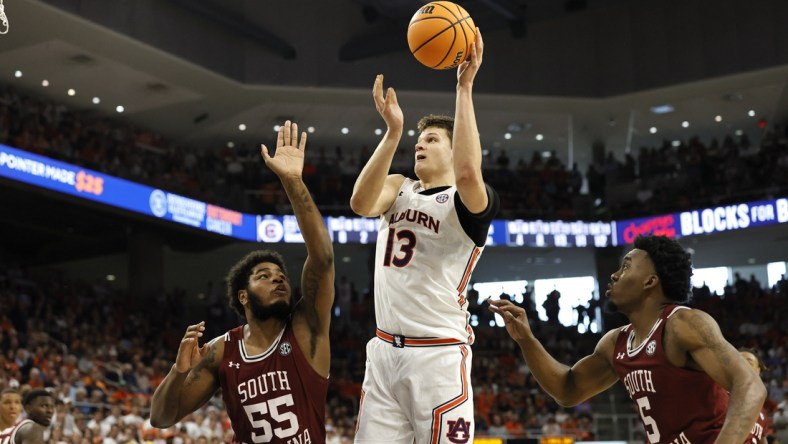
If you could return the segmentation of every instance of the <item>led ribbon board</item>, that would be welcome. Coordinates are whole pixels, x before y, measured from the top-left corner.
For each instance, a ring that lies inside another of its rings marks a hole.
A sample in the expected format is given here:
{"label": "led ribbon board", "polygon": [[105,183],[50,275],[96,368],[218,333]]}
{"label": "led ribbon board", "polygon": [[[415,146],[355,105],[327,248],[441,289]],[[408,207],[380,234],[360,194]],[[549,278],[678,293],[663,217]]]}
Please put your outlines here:
{"label": "led ribbon board", "polygon": [[[261,215],[242,213],[63,162],[0,144],[0,176],[13,180],[92,201],[245,241],[273,243],[303,243],[295,216]],[[788,222],[788,198],[773,199],[614,222],[495,220],[491,224],[487,240],[487,246],[532,247],[603,247],[630,244],[638,234],[662,234],[675,237],[714,233]],[[332,240],[340,244],[370,244],[376,242],[379,220],[360,217],[326,217],[325,222]]]}

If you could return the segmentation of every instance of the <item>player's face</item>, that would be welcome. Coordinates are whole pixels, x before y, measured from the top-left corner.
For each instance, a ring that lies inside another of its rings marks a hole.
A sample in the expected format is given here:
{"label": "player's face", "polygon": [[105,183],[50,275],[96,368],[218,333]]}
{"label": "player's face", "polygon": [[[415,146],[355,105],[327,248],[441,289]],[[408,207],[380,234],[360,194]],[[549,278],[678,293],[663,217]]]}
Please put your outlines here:
{"label": "player's face", "polygon": [[55,409],[54,400],[52,396],[39,396],[29,403],[26,409],[29,418],[35,422],[43,426],[48,427],[52,420]]}
{"label": "player's face", "polygon": [[650,278],[657,276],[653,264],[645,251],[638,249],[633,249],[624,258],[621,266],[616,272],[611,275],[611,281],[608,285],[606,307],[612,311],[621,311],[626,312],[632,306],[640,301],[640,296]]}
{"label": "player's face", "polygon": [[452,153],[451,140],[446,129],[434,127],[427,127],[420,135],[415,147],[415,165],[414,170],[417,176],[421,179],[427,180],[431,177],[442,174],[448,169],[452,168]]}
{"label": "player's face", "polygon": [[13,393],[4,393],[0,399],[0,422],[10,425],[15,423],[22,410],[21,394]]}
{"label": "player's face", "polygon": [[246,303],[255,319],[262,321],[272,318],[283,320],[289,316],[292,310],[291,301],[291,289],[286,276],[279,266],[270,262],[264,262],[255,266],[252,270],[246,292]]}
{"label": "player's face", "polygon": [[751,353],[744,351],[746,352],[741,352],[742,357],[744,358],[751,367],[755,370],[756,374],[760,374],[761,371],[759,363],[758,358]]}

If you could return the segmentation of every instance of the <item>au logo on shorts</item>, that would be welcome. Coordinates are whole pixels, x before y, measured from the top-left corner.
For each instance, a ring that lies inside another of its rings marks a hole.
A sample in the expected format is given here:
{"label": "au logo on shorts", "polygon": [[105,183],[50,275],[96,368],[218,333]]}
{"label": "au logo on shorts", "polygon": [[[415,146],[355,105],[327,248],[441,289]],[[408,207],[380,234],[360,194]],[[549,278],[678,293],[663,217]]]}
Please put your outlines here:
{"label": "au logo on shorts", "polygon": [[448,431],[446,436],[452,443],[465,444],[470,440],[471,434],[470,430],[471,428],[471,422],[467,422],[464,418],[461,417],[455,421],[453,420],[448,420]]}
{"label": "au logo on shorts", "polygon": [[292,347],[290,343],[288,342],[283,342],[279,347],[279,352],[281,356],[288,356],[292,351]]}
{"label": "au logo on shorts", "polygon": [[657,341],[653,340],[649,342],[646,348],[646,351],[647,355],[652,356],[653,356],[656,350],[656,342]]}

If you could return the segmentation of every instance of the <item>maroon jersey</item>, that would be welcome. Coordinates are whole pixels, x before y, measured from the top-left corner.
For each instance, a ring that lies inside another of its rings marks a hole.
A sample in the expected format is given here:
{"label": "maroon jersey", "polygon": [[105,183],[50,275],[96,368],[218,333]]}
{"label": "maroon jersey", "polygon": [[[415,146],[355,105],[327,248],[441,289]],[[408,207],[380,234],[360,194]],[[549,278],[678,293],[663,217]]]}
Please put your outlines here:
{"label": "maroon jersey", "polygon": [[267,443],[300,444],[325,442],[325,404],[327,395],[328,379],[319,375],[309,363],[299,347],[289,321],[284,329],[266,352],[251,357],[246,351],[243,339],[243,326],[236,327],[225,334],[224,352],[219,372],[222,394],[234,433],[233,443]]}
{"label": "maroon jersey", "polygon": [[748,437],[743,444],[760,444],[762,441],[764,433],[767,427],[767,416],[765,408],[761,410],[761,411]]}
{"label": "maroon jersey", "polygon": [[29,423],[33,423],[33,421],[29,419],[25,419],[18,422],[12,426],[0,431],[0,444],[13,444],[14,442],[17,431],[24,425]]}
{"label": "maroon jersey", "polygon": [[637,347],[633,347],[635,329],[630,325],[620,328],[614,351],[614,369],[636,405],[646,432],[648,442],[655,443],[697,444],[714,442],[724,423],[730,395],[704,372],[679,368],[669,362],[663,347],[664,329],[669,317],[677,310],[689,308],[674,305],[670,305],[665,308],[646,338]]}

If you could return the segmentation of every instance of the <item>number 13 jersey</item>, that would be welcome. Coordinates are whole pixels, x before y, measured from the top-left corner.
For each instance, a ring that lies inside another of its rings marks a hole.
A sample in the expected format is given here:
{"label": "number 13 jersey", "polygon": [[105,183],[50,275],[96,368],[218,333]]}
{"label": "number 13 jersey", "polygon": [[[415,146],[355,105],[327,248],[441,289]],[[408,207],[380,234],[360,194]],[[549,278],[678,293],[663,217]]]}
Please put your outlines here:
{"label": "number 13 jersey", "polygon": [[406,177],[392,206],[382,215],[377,239],[374,284],[375,307],[377,327],[390,334],[428,338],[450,338],[472,343],[473,333],[468,322],[467,302],[465,296],[472,272],[482,252],[491,220],[498,208],[498,197],[492,189],[487,187],[489,206],[481,215],[471,215],[459,199],[456,187],[440,187],[423,191],[419,182]]}
{"label": "number 13 jersey", "polygon": [[251,356],[246,352],[243,339],[244,326],[235,327],[224,335],[224,352],[219,374],[223,398],[234,432],[233,444],[272,443],[288,444],[325,442],[325,408],[328,380],[317,373],[306,359],[288,322],[270,348],[262,354]]}

